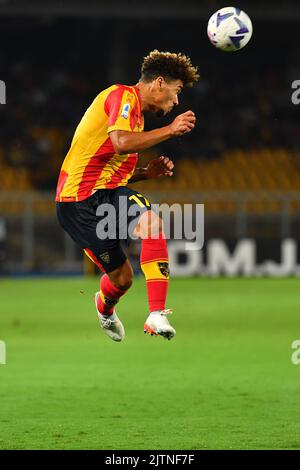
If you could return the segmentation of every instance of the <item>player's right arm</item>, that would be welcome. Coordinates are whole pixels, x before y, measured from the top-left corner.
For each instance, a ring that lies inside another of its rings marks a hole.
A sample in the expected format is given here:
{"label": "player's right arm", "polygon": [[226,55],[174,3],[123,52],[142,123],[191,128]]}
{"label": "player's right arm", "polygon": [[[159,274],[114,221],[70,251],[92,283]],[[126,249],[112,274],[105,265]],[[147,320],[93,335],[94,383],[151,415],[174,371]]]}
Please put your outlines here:
{"label": "player's right arm", "polygon": [[192,111],[188,111],[176,117],[171,124],[154,130],[141,132],[140,133],[121,130],[114,130],[110,132],[110,137],[116,153],[120,155],[130,153],[138,152],[147,149],[173,137],[182,135],[191,131],[195,126],[196,119],[195,115]]}

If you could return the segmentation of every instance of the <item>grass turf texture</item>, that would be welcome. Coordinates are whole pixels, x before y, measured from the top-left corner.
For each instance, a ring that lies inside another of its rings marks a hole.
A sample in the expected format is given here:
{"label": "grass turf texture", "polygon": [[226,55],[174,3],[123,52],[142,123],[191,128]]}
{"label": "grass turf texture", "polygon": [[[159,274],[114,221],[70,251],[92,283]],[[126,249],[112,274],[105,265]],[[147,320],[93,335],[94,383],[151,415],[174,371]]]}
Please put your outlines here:
{"label": "grass turf texture", "polygon": [[177,330],[177,337],[170,342],[143,334],[143,323],[147,309],[144,279],[136,279],[131,291],[121,300],[118,310],[127,330],[124,343],[114,343],[102,333],[98,325],[92,297],[99,281],[82,279],[61,279],[57,280],[1,280],[0,337],[7,345],[7,365],[0,365],[0,449],[285,449],[300,449],[300,367],[291,363],[291,341],[300,339],[299,318],[300,305],[299,280],[193,279],[171,280],[168,306],[174,308],[172,322]]}

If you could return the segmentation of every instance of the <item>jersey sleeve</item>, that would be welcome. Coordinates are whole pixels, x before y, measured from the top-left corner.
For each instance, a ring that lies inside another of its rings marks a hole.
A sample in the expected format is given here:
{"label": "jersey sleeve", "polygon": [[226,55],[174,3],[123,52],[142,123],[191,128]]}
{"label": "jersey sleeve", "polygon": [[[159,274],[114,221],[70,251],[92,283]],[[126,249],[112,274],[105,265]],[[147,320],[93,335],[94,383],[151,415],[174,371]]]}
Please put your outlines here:
{"label": "jersey sleeve", "polygon": [[134,122],[134,116],[136,101],[135,95],[128,90],[120,88],[111,92],[107,99],[106,104],[106,110],[109,117],[108,128],[108,133],[115,130],[133,131],[131,124]]}

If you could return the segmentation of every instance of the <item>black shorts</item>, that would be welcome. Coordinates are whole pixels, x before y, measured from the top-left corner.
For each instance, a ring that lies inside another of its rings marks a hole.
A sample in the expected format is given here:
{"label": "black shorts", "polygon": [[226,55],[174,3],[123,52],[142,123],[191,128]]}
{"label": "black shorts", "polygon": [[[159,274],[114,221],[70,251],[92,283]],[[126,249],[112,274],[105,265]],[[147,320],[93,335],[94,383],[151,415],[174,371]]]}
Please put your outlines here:
{"label": "black shorts", "polygon": [[60,224],[63,228],[71,237],[86,253],[102,271],[109,273],[124,263],[126,256],[121,246],[121,240],[128,244],[132,238],[133,231],[138,221],[139,216],[146,211],[151,209],[151,206],[147,199],[137,192],[127,187],[118,187],[114,189],[102,189],[98,190],[90,197],[80,202],[56,202],[56,208],[57,216]]}

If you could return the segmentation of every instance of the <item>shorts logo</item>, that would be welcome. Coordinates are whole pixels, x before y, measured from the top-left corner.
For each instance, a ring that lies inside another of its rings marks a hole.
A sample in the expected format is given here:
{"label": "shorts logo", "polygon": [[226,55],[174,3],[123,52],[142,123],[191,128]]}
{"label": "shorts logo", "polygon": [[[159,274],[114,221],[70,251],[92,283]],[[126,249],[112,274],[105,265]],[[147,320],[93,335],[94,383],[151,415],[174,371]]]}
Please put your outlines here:
{"label": "shorts logo", "polygon": [[130,105],[131,104],[125,103],[122,110],[121,117],[124,117],[122,118],[127,119],[129,115]]}
{"label": "shorts logo", "polygon": [[167,262],[158,262],[158,266],[161,273],[161,274],[167,278],[169,278],[169,266]]}
{"label": "shorts logo", "polygon": [[99,256],[99,257],[104,263],[108,264],[110,261],[110,257],[108,252],[103,252],[105,253],[101,253]]}

